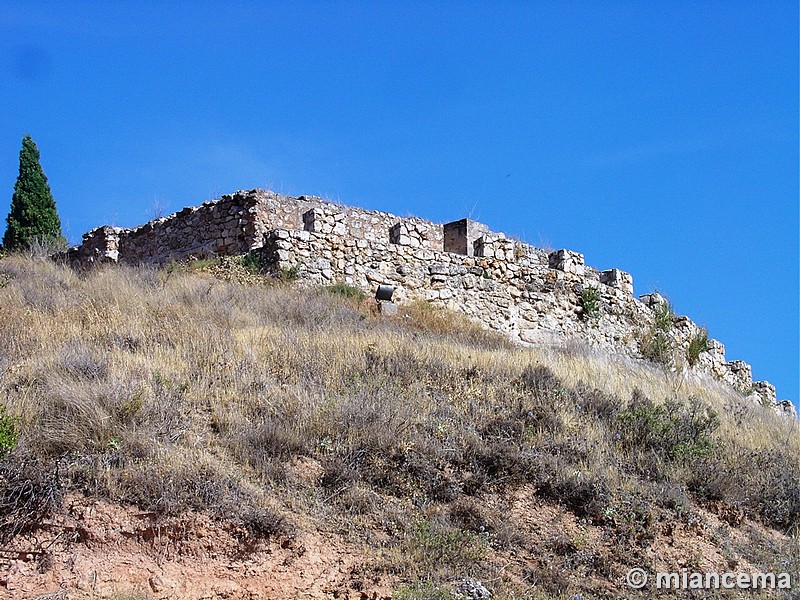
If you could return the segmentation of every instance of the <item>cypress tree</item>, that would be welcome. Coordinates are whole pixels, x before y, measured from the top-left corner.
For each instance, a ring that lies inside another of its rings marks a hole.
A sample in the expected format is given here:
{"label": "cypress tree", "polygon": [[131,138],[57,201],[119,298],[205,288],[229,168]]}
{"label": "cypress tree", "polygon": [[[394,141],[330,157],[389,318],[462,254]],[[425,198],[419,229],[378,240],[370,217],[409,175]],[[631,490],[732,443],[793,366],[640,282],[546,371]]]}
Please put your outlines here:
{"label": "cypress tree", "polygon": [[22,140],[22,148],[19,155],[19,174],[15,185],[9,214],[7,218],[7,229],[3,238],[3,245],[6,250],[15,251],[25,249],[36,243],[52,246],[64,247],[67,243],[61,232],[61,222],[45,175],[39,162],[40,154],[36,145],[30,136],[26,134]]}

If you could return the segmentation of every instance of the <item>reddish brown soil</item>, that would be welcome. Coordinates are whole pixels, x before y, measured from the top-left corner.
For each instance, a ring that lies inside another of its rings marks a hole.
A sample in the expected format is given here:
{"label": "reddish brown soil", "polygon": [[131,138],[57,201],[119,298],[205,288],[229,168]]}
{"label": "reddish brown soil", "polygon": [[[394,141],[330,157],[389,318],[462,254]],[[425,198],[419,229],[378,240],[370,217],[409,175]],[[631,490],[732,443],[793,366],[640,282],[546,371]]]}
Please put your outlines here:
{"label": "reddish brown soil", "polygon": [[[33,598],[38,595],[66,590],[69,598],[106,598],[139,596],[158,599],[177,598],[248,600],[266,598],[382,598],[389,595],[379,582],[365,581],[357,568],[365,559],[361,550],[334,537],[314,532],[303,532],[259,545],[255,548],[245,548],[237,539],[237,531],[225,528],[202,515],[193,514],[155,524],[152,515],[100,501],[70,497],[68,515],[48,524],[32,538],[16,540],[15,547],[20,554],[7,553],[0,566],[0,598]],[[25,553],[26,548],[47,547],[44,555]]]}
{"label": "reddish brown soil", "polygon": [[[68,496],[64,515],[44,524],[34,535],[16,540],[11,551],[0,550],[0,598],[111,599],[228,599],[233,600],[323,598],[389,600],[401,580],[376,574],[376,550],[335,534],[322,532],[310,521],[302,523],[303,515],[293,515],[296,533],[250,546],[243,542],[244,532],[193,513],[177,518],[155,520],[152,514],[79,496]],[[581,578],[583,589],[590,589],[595,597],[646,598],[625,588],[622,581],[625,570],[633,566],[672,572],[681,570],[750,572],[760,570],[729,549],[748,545],[747,531],[780,542],[781,535],[721,511],[694,508],[696,518],[690,523],[665,523],[638,559],[648,564],[628,564],[624,552],[604,535],[604,530],[536,496],[534,487],[525,486],[505,497],[491,496],[482,499],[484,509],[504,513],[523,542],[488,551],[485,558],[498,577],[487,585],[531,591],[536,586],[547,595],[547,578]],[[586,569],[577,565],[564,574],[564,556],[589,556],[607,567]],[[30,552],[34,548],[42,548],[44,553]],[[718,536],[725,531],[724,544]]]}

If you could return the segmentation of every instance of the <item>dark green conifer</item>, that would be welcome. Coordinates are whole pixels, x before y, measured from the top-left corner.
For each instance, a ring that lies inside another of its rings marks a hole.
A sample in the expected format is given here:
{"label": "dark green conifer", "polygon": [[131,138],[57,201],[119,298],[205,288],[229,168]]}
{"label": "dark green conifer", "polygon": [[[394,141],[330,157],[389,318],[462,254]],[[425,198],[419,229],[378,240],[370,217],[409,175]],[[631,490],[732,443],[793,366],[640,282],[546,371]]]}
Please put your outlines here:
{"label": "dark green conifer", "polygon": [[39,162],[40,154],[34,141],[26,134],[22,140],[22,147],[19,157],[19,173],[14,189],[10,211],[7,220],[7,229],[3,238],[3,245],[6,250],[14,251],[26,249],[37,243],[52,248],[66,246],[66,241],[62,234],[60,218],[45,175]]}

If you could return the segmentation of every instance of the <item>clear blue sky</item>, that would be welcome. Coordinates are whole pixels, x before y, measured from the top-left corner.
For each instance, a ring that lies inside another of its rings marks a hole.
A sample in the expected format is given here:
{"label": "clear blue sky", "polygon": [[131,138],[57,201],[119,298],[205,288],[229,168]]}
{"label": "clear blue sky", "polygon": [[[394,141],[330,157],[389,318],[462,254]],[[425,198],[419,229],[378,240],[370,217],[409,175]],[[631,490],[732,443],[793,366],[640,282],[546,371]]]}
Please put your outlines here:
{"label": "clear blue sky", "polygon": [[656,288],[726,345],[728,358],[750,361],[756,378],[775,382],[780,397],[798,400],[798,13],[797,2],[628,2],[297,2],[269,3],[139,2],[55,3],[6,1],[0,7],[0,212],[6,215],[16,177],[21,136],[29,132],[36,141],[70,241],[98,224],[135,225],[146,221],[160,205],[170,212],[241,188],[264,187],[291,194],[314,194],[369,208],[445,221],[470,216],[535,244],[584,252],[588,265],[631,271],[638,295]]}

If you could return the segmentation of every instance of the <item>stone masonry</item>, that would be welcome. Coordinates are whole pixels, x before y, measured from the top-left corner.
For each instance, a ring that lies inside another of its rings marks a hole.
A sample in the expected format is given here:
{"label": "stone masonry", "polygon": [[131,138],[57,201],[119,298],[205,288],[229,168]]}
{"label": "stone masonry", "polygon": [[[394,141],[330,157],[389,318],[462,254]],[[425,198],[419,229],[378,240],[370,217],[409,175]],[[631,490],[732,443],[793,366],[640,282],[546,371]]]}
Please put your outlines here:
{"label": "stone masonry", "polygon": [[[373,295],[379,284],[395,287],[394,301],[400,304],[418,299],[460,311],[483,325],[525,343],[563,343],[574,338],[610,351],[641,357],[642,341],[653,324],[655,312],[664,299],[656,293],[634,298],[632,275],[618,269],[598,270],[584,264],[584,255],[565,249],[548,252],[489,230],[488,226],[469,219],[442,224],[336,204],[308,196],[292,197],[261,190],[237,192],[131,229],[103,226],[84,234],[82,244],[68,251],[65,258],[77,268],[99,263],[154,264],[257,252],[273,272],[296,267],[307,284],[327,285],[342,281]],[[775,388],[767,382],[752,382],[751,367],[742,361],[726,361],[723,344],[710,339],[708,351],[702,353],[695,369],[708,373],[782,413],[793,414],[792,403],[776,401]],[[701,329],[687,317],[679,316],[669,334],[679,350],[684,350]],[[596,289],[599,311],[592,317],[583,314],[582,295],[587,287]]]}

